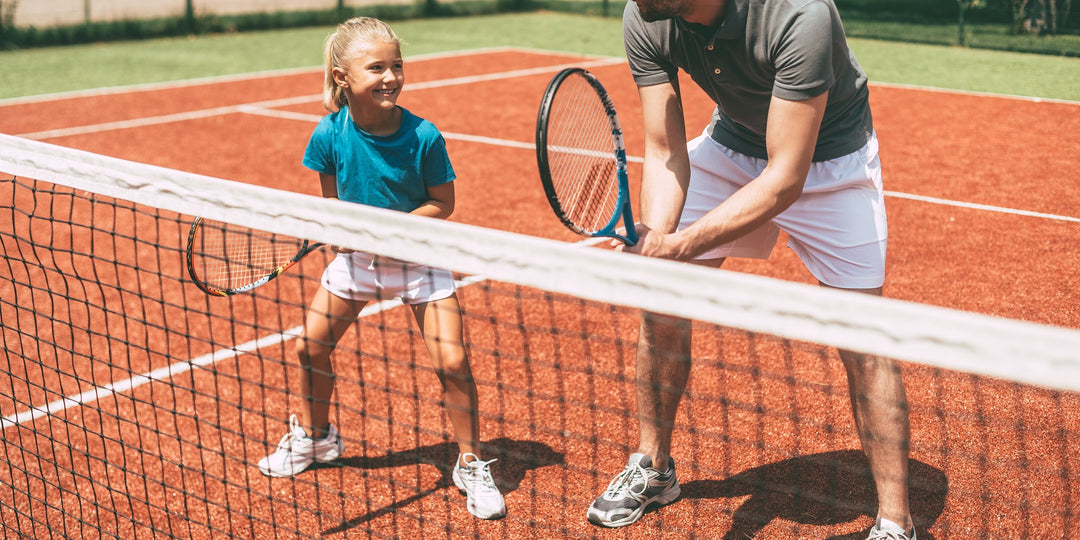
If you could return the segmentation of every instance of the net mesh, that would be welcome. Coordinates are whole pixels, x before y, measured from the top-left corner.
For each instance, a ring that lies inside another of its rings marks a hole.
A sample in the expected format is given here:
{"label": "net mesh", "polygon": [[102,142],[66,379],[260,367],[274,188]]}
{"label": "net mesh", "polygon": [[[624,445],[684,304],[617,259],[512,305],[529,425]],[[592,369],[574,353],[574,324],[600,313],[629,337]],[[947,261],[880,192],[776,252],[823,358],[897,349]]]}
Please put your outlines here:
{"label": "net mesh", "polygon": [[[132,163],[0,135],[0,196],[9,210],[1,225],[0,310],[4,356],[0,364],[0,403],[4,434],[0,449],[0,526],[10,535],[36,537],[178,537],[585,538],[606,534],[584,521],[585,510],[637,446],[635,354],[639,321],[645,311],[691,318],[693,371],[673,433],[684,499],[633,529],[638,537],[819,537],[864,530],[876,510],[876,498],[854,426],[837,346],[903,359],[912,417],[911,504],[916,523],[948,538],[1045,537],[1077,530],[1076,444],[1080,414],[1077,332],[699,268],[411,216]],[[410,312],[393,300],[367,306],[333,353],[337,380],[330,417],[347,443],[344,457],[291,478],[266,478],[254,466],[288,430],[287,418],[301,406],[294,341],[329,254],[318,250],[275,280],[246,294],[221,299],[203,294],[186,278],[184,246],[195,215],[451,269],[459,282],[466,346],[476,379],[484,450],[509,507],[508,517],[495,523],[472,519],[450,477],[457,451],[434,372]]]}

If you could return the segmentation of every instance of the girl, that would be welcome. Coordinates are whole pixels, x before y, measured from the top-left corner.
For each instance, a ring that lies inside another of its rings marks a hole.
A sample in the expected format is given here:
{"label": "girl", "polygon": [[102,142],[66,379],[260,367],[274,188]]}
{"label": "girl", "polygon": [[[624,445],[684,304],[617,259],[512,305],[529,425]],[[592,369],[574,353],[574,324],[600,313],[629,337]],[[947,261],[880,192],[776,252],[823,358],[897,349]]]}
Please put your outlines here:
{"label": "girl", "polygon": [[[260,472],[276,477],[297,475],[315,462],[331,461],[341,456],[345,444],[329,420],[329,402],[335,381],[330,356],[333,348],[368,301],[397,296],[411,307],[443,389],[443,400],[461,452],[451,474],[457,487],[466,493],[468,510],[477,517],[494,520],[505,515],[505,503],[488,469],[491,461],[480,461],[477,392],[462,339],[462,318],[451,272],[335,247],[336,257],[325,269],[320,287],[312,301],[296,349],[302,369],[300,379],[305,401],[299,417],[290,417],[290,432],[283,437],[275,452],[259,461]],[[343,22],[325,43],[324,105],[330,113],[320,121],[309,141],[302,164],[318,172],[324,196],[436,218],[447,218],[455,208],[454,173],[441,135],[434,125],[395,105],[405,81],[399,39],[385,22],[362,16]]]}

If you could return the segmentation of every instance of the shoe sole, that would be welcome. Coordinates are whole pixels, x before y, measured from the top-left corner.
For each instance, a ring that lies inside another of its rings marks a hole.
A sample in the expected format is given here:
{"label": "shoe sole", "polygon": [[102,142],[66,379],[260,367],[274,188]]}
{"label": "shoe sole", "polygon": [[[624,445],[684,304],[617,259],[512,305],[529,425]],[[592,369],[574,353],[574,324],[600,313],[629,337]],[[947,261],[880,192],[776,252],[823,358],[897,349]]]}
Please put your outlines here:
{"label": "shoe sole", "polygon": [[634,523],[639,520],[650,506],[663,506],[675,501],[681,494],[681,487],[676,483],[673,490],[666,491],[654,497],[647,500],[635,510],[623,519],[611,521],[605,521],[594,513],[590,507],[587,517],[589,522],[595,525],[613,528],[623,527]]}
{"label": "shoe sole", "polygon": [[339,438],[339,443],[332,457],[313,458],[312,462],[290,473],[283,473],[270,470],[265,468],[261,464],[256,468],[264,475],[273,478],[280,478],[291,477],[301,473],[307,470],[315,463],[325,463],[333,461],[340,457],[343,453],[344,447],[344,443]]}
{"label": "shoe sole", "polygon": [[294,472],[290,473],[282,473],[259,467],[259,471],[264,475],[268,477],[275,478],[280,478],[291,477],[301,473],[309,468],[310,464]]}

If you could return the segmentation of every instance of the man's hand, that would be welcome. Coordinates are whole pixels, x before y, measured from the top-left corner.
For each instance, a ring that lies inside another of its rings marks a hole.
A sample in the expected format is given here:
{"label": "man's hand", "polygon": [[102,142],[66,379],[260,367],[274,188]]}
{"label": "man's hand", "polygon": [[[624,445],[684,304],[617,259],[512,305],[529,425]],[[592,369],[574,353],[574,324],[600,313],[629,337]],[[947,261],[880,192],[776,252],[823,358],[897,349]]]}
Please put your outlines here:
{"label": "man's hand", "polygon": [[[612,245],[616,251],[638,254],[651,257],[667,259],[677,259],[677,252],[673,247],[673,235],[658,232],[643,224],[637,224],[636,229],[638,236],[638,241],[634,246],[629,246],[618,240],[613,240]],[[619,234],[624,234],[625,230],[620,230]]]}

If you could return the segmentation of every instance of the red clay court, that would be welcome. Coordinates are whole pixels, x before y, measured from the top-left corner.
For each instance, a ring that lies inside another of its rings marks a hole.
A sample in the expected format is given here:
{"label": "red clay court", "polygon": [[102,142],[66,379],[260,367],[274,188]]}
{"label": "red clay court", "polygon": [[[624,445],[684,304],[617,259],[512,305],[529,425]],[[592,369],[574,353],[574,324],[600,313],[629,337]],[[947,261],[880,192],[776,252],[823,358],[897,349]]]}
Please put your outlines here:
{"label": "red clay court", "polygon": [[[541,293],[527,291],[524,303],[502,291],[462,286],[462,303],[476,310],[472,360],[480,388],[484,440],[502,452],[493,470],[506,496],[509,515],[497,523],[473,520],[440,465],[453,452],[430,370],[336,355],[339,371],[354,373],[381,391],[337,385],[341,425],[386,417],[355,436],[340,466],[319,468],[292,480],[262,478],[253,464],[276,443],[296,399],[289,367],[261,365],[256,357],[242,356],[213,368],[237,375],[231,385],[199,371],[172,378],[187,393],[139,387],[130,399],[100,403],[6,427],[0,478],[12,477],[10,490],[0,484],[0,519],[5,529],[44,535],[43,521],[69,536],[150,534],[141,521],[154,520],[157,535],[183,537],[264,536],[297,529],[306,536],[400,538],[858,538],[870,526],[873,498],[851,417],[842,367],[833,349],[705,327],[695,343],[695,366],[675,436],[683,498],[622,531],[596,528],[584,520],[588,504],[621,468],[637,437],[633,415],[634,312],[548,302]],[[886,297],[1080,330],[1080,199],[1075,170],[1080,152],[1080,104],[872,84],[871,101],[881,148],[890,225]],[[921,539],[1069,538],[1080,536],[1080,399],[1077,395],[904,362],[912,425],[912,500]],[[307,194],[318,194],[317,177],[299,163],[306,141],[323,110],[320,103],[322,72],[313,69],[0,102],[0,132],[129,160]],[[538,101],[549,79],[564,66],[586,66],[603,81],[620,112],[636,195],[642,145],[637,93],[624,61],[511,49],[408,58],[401,105],[436,124],[446,137],[455,169],[458,205],[451,221],[570,242],[579,241],[553,217],[537,177],[533,139]],[[0,376],[4,417],[47,399],[49,376],[21,373],[10,357]],[[815,282],[782,239],[769,261],[730,261],[724,268],[804,283]],[[70,360],[43,353],[36,360],[75,373],[93,371],[100,386],[112,376],[101,350],[72,338]],[[207,415],[237,430],[207,436],[221,447],[211,451],[156,442],[144,432],[195,430]],[[354,339],[373,355],[412,356],[407,331],[399,344],[374,324],[359,324]],[[487,319],[594,332],[602,338],[561,343],[559,331],[540,337],[484,325]],[[683,86],[688,129],[694,136],[710,119],[712,105],[688,81]],[[35,357],[32,340],[7,328],[20,314],[4,302],[5,347]],[[240,299],[226,310],[217,299],[211,308],[237,319],[264,317],[253,302]],[[93,411],[105,407],[132,421],[109,433]],[[408,330],[410,323],[399,308],[379,315],[379,326]],[[92,480],[98,474],[129,483],[135,500]],[[190,288],[172,290],[177,302],[212,305]],[[0,283],[0,296],[26,295],[8,275]],[[208,405],[216,395],[241,404],[235,412]],[[264,326],[298,324],[297,308]],[[186,331],[228,333],[218,320],[211,331],[188,321]],[[168,355],[149,355],[146,370],[165,366]],[[595,369],[620,376],[599,384],[588,376]],[[63,388],[64,395],[87,390],[84,378]],[[133,464],[127,445],[148,445]],[[42,433],[67,439],[62,453]],[[491,351],[523,351],[515,362]],[[308,290],[291,292],[294,303],[311,296]],[[15,194],[7,203],[12,209],[28,201]],[[48,320],[20,323],[47,331]],[[152,485],[136,485],[142,474],[157,479]],[[239,382],[249,373],[259,373],[258,383]],[[6,257],[20,258],[12,244],[5,244]],[[322,260],[304,264],[317,276]],[[17,227],[4,223],[6,243]]]}

